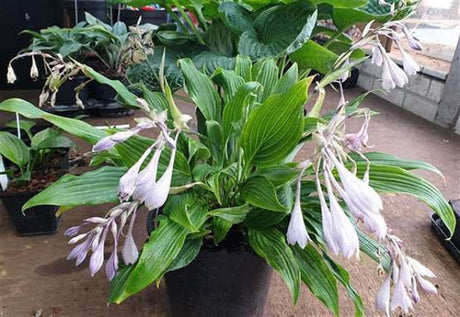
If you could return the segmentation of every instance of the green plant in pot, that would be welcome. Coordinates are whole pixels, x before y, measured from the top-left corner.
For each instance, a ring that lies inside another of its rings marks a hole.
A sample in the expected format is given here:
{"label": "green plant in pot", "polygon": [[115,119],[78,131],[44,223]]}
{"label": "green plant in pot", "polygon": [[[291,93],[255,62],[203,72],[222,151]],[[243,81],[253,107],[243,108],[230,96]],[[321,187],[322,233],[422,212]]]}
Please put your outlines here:
{"label": "green plant in pot", "polygon": [[[68,171],[68,150],[74,146],[73,142],[56,129],[47,128],[32,135],[32,129],[36,124],[31,121],[20,121],[20,129],[25,132],[29,146],[17,135],[4,131],[0,131],[0,157],[6,159],[3,166],[0,198],[9,213],[18,233],[22,235],[47,234],[55,233],[58,225],[58,220],[55,215],[56,206],[39,206],[22,211],[23,205],[32,197],[43,190]],[[6,126],[14,126],[17,124],[9,124]]]}
{"label": "green plant in pot", "polygon": [[[190,59],[179,60],[188,98],[198,110],[197,129],[192,128],[188,116],[181,113],[174,100],[169,86],[160,72],[161,92],[144,91],[143,98],[136,97],[124,86],[108,80],[88,67],[83,67],[87,75],[114,88],[127,105],[140,109],[144,114],[135,127],[108,135],[78,120],[50,118],[53,124],[93,144],[94,163],[104,161],[112,163],[79,176],[67,175],[27,202],[24,208],[46,204],[61,206],[63,212],[71,206],[115,203],[106,213],[85,219],[83,223],[66,231],[75,245],[68,258],[80,264],[88,257],[91,276],[105,267],[105,273],[112,282],[108,301],[118,303],[165,278],[171,304],[171,313],[175,316],[228,314],[234,316],[262,315],[272,269],[281,275],[296,304],[302,283],[335,314],[339,314],[338,283],[345,286],[359,316],[364,314],[363,301],[351,284],[348,273],[339,263],[341,257],[356,261],[358,256],[370,256],[386,274],[377,298],[377,308],[388,314],[393,310],[410,311],[419,298],[419,292],[437,292],[428,278],[435,276],[430,270],[406,254],[399,239],[388,231],[385,219],[385,207],[378,193],[404,193],[413,195],[425,202],[453,229],[455,221],[451,208],[437,188],[410,171],[416,169],[438,170],[429,164],[399,159],[389,154],[365,151],[369,137],[367,132],[372,112],[358,107],[365,95],[349,102],[342,100],[333,112],[323,114],[324,86],[339,79],[351,66],[343,65],[333,69],[311,90],[312,77],[302,78],[295,63],[288,68],[279,68],[275,59],[262,60],[253,65],[248,57],[236,56],[234,70],[216,69],[211,76],[198,70]],[[150,212],[151,234],[139,250],[133,238],[134,219],[146,209]],[[0,103],[0,109],[13,112],[17,111],[31,118],[46,118],[40,110],[23,100],[11,99]],[[358,131],[347,131],[345,124],[350,118],[362,119],[362,128]],[[155,139],[139,136],[139,132],[154,128],[160,133]],[[103,256],[107,239],[113,240],[108,259]],[[313,106],[305,107],[310,95],[317,96]]]}

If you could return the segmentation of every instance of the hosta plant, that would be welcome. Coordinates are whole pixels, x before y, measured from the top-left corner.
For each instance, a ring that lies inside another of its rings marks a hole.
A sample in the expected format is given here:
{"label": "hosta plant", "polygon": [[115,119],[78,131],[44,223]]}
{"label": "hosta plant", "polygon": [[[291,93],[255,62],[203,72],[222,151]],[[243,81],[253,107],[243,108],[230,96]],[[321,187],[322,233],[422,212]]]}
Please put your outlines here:
{"label": "hosta plant", "polygon": [[[403,193],[412,195],[427,203],[452,230],[456,224],[451,209],[437,188],[411,171],[418,168],[440,173],[427,163],[399,159],[389,154],[364,151],[368,143],[368,128],[372,113],[367,109],[358,107],[364,96],[348,102],[342,98],[336,109],[329,113],[321,112],[326,85],[339,79],[349,68],[339,65],[312,88],[312,77],[300,77],[296,62],[287,67],[279,60],[265,59],[253,64],[249,57],[237,56],[233,70],[218,68],[210,76],[198,70],[190,59],[181,59],[178,64],[184,79],[187,98],[197,108],[196,127],[176,106],[171,90],[161,72],[159,76],[162,92],[145,91],[142,97],[135,96],[119,82],[108,80],[84,65],[85,74],[116,89],[126,105],[137,108],[145,114],[132,129],[103,132],[81,121],[50,115],[22,100],[10,99],[0,103],[0,110],[22,113],[26,117],[44,119],[93,144],[93,166],[106,161],[104,166],[78,176],[67,175],[27,202],[24,208],[45,204],[61,206],[61,212],[80,205],[115,204],[107,212],[84,220],[82,224],[68,229],[66,233],[75,245],[68,258],[80,265],[88,256],[91,275],[95,275],[105,266],[105,275],[112,282],[108,301],[118,303],[161,280],[167,272],[180,269],[193,261],[203,245],[223,245],[238,233],[239,243],[252,249],[280,274],[296,303],[302,283],[335,314],[339,315],[338,283],[343,284],[356,307],[356,315],[363,315],[363,302],[351,284],[348,273],[337,261],[345,257],[357,262],[359,256],[370,256],[387,275],[376,297],[376,307],[386,313],[399,308],[407,312],[419,301],[419,291],[436,293],[436,287],[427,279],[435,276],[430,270],[406,254],[399,239],[389,232],[385,220],[385,208],[379,193]],[[134,221],[138,214],[148,211],[155,214],[155,227],[141,249],[137,249],[133,236]],[[345,124],[350,118],[363,120],[360,131],[348,131]],[[145,129],[156,129],[158,136],[153,139],[138,134]],[[114,239],[108,259],[104,258],[105,242]],[[309,151],[295,155],[308,144]],[[313,106],[305,106],[313,95]]]}

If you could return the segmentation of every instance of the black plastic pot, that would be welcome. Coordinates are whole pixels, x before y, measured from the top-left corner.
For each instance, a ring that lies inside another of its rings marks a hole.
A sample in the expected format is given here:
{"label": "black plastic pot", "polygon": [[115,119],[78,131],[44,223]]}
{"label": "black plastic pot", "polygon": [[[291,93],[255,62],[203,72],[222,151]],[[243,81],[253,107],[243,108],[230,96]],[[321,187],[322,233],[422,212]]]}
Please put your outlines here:
{"label": "black plastic pot", "polygon": [[55,216],[58,206],[48,206],[46,205],[33,207],[22,213],[21,208],[30,198],[39,193],[38,191],[32,191],[30,192],[20,192],[16,193],[10,192],[0,192],[0,199],[8,212],[18,234],[25,236],[35,235],[52,234],[56,233],[60,219]]}
{"label": "black plastic pot", "polygon": [[[76,103],[75,94],[75,89],[80,85],[86,81],[86,77],[82,76],[78,76],[64,82],[64,84],[60,86],[56,98],[56,106],[67,106],[72,105],[73,107]],[[87,103],[88,97],[88,90],[86,87],[80,91],[79,96],[84,105]]]}
{"label": "black plastic pot", "polygon": [[449,239],[450,235],[449,231],[447,227],[442,220],[437,214],[432,214],[431,217],[432,229],[437,235],[441,242],[448,250],[457,262],[460,264],[460,200],[452,200],[448,202],[450,203],[454,211],[457,223],[454,233],[451,239]]}
{"label": "black plastic pot", "polygon": [[[227,245],[214,246],[204,245],[196,258],[187,266],[181,269],[166,273],[165,278],[169,302],[169,312],[171,317],[209,317],[213,316],[244,317],[250,316],[254,317],[263,316],[271,278],[273,271],[266,261],[255,254],[252,250],[241,245],[227,243]],[[150,234],[153,230],[154,217],[161,211],[156,210],[149,212],[147,219],[147,230]]]}
{"label": "black plastic pot", "polygon": [[138,21],[140,16],[142,17],[141,24],[148,23],[160,26],[161,25],[168,22],[168,15],[166,10],[154,10],[150,11],[142,10],[137,11],[131,10],[120,10],[120,21],[124,22],[129,26],[136,25]]}
{"label": "black plastic pot", "polygon": [[[92,116],[105,117],[122,117],[132,115],[133,111],[121,105],[117,102],[116,97],[117,93],[113,88],[108,85],[102,84],[92,81],[89,85],[89,98],[88,103],[86,109],[86,113]],[[123,78],[113,78],[123,81]]]}
{"label": "black plastic pot", "polygon": [[262,316],[264,312],[272,271],[266,261],[256,255],[250,250],[244,250],[233,252],[229,252],[225,249],[214,251],[202,249],[196,259],[189,265],[179,270],[167,273],[165,279],[169,301],[171,316],[176,317],[186,316],[191,317],[227,316],[231,317]]}

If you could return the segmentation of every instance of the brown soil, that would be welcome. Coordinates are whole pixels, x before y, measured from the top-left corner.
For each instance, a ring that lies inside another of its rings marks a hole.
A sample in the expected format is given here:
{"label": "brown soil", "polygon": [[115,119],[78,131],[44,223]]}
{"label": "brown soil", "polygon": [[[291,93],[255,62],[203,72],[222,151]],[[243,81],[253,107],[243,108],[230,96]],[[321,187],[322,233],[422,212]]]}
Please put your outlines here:
{"label": "brown soil", "polygon": [[[63,162],[68,159],[67,155],[60,152],[54,152],[54,156],[43,164],[40,164],[39,168],[32,171],[31,181],[12,181],[7,188],[6,192],[18,192],[39,191],[44,189],[57,180],[66,171],[62,169]],[[14,178],[20,177],[20,172],[18,171],[14,174]]]}

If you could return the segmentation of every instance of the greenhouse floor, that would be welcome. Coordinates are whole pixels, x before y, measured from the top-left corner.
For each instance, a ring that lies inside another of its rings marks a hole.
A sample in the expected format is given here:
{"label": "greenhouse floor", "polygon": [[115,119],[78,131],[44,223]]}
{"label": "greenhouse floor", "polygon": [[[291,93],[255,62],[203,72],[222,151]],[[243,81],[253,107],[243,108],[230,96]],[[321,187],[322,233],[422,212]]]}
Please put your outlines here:
{"label": "greenhouse floor", "polygon": [[[167,316],[167,298],[163,282],[158,289],[152,286],[118,306],[105,304],[109,286],[102,271],[91,279],[86,263],[78,268],[65,259],[70,248],[63,233],[66,228],[79,224],[83,218],[105,212],[105,207],[87,207],[75,209],[65,214],[57,234],[52,236],[18,237],[4,209],[0,205],[0,316],[14,317],[19,316]],[[447,188],[439,176],[425,172],[420,173],[440,188],[447,199],[460,199],[460,137],[374,96],[370,96],[363,104],[381,114],[373,118],[370,127],[370,144],[376,144],[373,150],[389,152],[401,158],[427,161],[441,169],[447,180]],[[385,195],[383,213],[393,233],[403,239],[406,252],[432,269],[438,277],[434,281],[438,285],[439,295],[424,295],[412,316],[460,316],[460,267],[444,248],[431,231],[429,207],[409,196],[395,195]],[[331,316],[330,312],[303,287],[298,305],[293,308],[288,290],[278,276],[273,275],[265,316]],[[374,298],[384,277],[377,276],[377,264],[363,254],[358,263],[356,259],[341,261],[351,273],[353,284],[363,298],[367,315],[375,317]],[[146,239],[145,212],[136,219],[138,224],[135,240],[140,243]],[[341,311],[343,316],[353,316],[353,306],[342,288],[341,293]],[[38,92],[0,92],[0,100],[20,94],[24,98],[35,101]],[[88,119],[93,123],[104,125],[125,123],[127,118],[114,119]],[[327,99],[328,107],[333,108],[339,99],[331,90]],[[350,100],[360,93],[359,88],[346,91],[346,98]],[[353,122],[349,124],[350,131],[357,131],[360,123]],[[193,113],[191,105],[181,104],[185,112]],[[0,118],[0,125],[9,119],[2,114]],[[80,145],[79,152],[87,151],[89,147]],[[133,124],[132,116],[128,121]]]}

